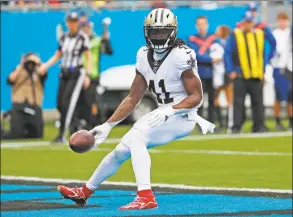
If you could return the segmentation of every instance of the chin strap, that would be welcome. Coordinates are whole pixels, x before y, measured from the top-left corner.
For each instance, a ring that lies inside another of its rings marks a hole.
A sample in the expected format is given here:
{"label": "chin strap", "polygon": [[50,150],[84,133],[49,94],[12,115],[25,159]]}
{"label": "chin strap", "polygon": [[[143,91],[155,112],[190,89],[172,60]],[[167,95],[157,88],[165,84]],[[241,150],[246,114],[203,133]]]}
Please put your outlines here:
{"label": "chin strap", "polygon": [[154,49],[154,52],[157,54],[163,54],[164,53],[169,49],[167,48],[163,49]]}

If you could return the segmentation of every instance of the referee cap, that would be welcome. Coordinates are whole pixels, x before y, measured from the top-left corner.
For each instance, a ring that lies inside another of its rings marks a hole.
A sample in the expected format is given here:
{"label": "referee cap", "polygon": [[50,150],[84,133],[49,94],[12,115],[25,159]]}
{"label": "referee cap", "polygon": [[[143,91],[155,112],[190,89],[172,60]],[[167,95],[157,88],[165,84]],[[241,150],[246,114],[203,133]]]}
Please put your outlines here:
{"label": "referee cap", "polygon": [[71,12],[67,17],[67,19],[65,20],[70,21],[79,21],[79,17],[77,12]]}

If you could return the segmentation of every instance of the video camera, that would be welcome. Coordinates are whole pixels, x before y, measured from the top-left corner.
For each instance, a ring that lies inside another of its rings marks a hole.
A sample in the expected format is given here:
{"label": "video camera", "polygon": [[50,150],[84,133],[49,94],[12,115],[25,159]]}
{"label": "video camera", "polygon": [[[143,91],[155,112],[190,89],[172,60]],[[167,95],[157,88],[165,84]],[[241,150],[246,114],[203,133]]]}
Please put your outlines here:
{"label": "video camera", "polygon": [[23,58],[23,66],[27,72],[28,72],[31,77],[37,66],[40,66],[41,62],[40,63],[40,58],[35,54],[31,52],[26,54],[25,54]]}

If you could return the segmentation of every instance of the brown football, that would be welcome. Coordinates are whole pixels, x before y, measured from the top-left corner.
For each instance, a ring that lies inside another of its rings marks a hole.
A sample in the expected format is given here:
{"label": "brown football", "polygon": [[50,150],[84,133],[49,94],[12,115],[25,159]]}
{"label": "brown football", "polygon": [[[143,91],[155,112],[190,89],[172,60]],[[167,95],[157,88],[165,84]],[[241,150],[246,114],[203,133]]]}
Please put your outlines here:
{"label": "brown football", "polygon": [[79,153],[84,153],[92,149],[94,145],[95,141],[94,135],[92,135],[89,131],[85,130],[81,130],[76,132],[70,137],[69,144],[70,147],[74,152]]}

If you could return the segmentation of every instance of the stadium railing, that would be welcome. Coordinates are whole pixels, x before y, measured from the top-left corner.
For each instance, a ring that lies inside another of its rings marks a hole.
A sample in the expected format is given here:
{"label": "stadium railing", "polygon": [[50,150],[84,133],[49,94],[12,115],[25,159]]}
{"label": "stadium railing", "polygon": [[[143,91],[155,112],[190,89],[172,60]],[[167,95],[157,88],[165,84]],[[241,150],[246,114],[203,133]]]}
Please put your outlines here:
{"label": "stadium railing", "polygon": [[[101,8],[95,7],[93,1],[74,1],[62,2],[62,0],[60,4],[49,4],[48,1],[35,1],[38,3],[31,3],[19,5],[15,3],[17,1],[5,1],[1,0],[1,10],[25,10],[23,11],[32,10],[66,10],[74,8],[78,8],[89,7],[96,9],[101,9]],[[210,1],[193,1],[184,0],[180,1],[165,1],[169,8],[178,7],[214,7],[232,5],[243,5],[247,4],[252,1],[231,1],[233,0],[225,1],[218,1],[214,0]],[[147,8],[151,8],[152,1],[119,1],[115,1],[105,2],[102,8],[110,9],[132,9]],[[266,3],[270,5],[279,4],[285,4],[292,3],[292,0],[271,0]],[[265,1],[255,1],[262,5],[263,5]]]}

